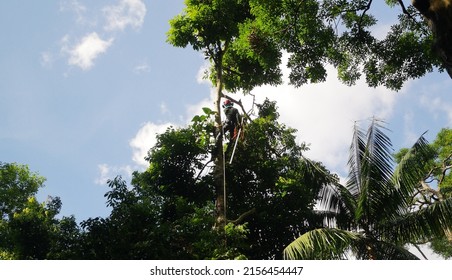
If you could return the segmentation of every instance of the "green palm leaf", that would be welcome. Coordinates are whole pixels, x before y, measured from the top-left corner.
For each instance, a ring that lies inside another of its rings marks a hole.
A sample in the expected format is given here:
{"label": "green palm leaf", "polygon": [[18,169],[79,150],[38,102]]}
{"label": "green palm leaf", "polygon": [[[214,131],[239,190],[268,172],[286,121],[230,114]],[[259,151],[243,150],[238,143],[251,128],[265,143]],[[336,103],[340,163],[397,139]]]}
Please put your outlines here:
{"label": "green palm leaf", "polygon": [[374,238],[361,238],[356,241],[351,248],[352,253],[353,252],[357,259],[363,259],[386,260],[415,260],[420,259],[404,247],[394,243]]}
{"label": "green palm leaf", "polygon": [[349,151],[350,152],[349,157],[348,163],[349,169],[349,175],[348,180],[346,186],[349,190],[352,195],[356,196],[360,193],[362,188],[361,183],[362,181],[360,177],[362,172],[361,171],[361,163],[364,156],[365,144],[365,135],[361,129],[357,126],[356,122],[353,131],[352,143],[351,143]]}
{"label": "green palm leaf", "polygon": [[360,173],[358,179],[360,180],[361,190],[359,193],[358,204],[356,215],[357,220],[363,219],[368,221],[371,220],[378,220],[381,213],[380,209],[383,209],[388,202],[384,199],[390,191],[391,186],[387,184],[392,174],[393,167],[391,160],[392,147],[391,142],[384,132],[379,120],[373,119],[368,129],[365,140],[366,144],[359,153],[363,155],[361,159]]}
{"label": "green palm leaf", "polygon": [[416,188],[423,179],[427,172],[425,169],[425,163],[434,152],[431,147],[423,136],[421,136],[412,147],[404,156],[396,168],[392,177],[392,183],[394,186],[396,191],[391,198],[393,200],[397,200],[400,206],[403,206],[404,209],[408,208]]}
{"label": "green palm leaf", "polygon": [[313,230],[302,235],[284,249],[284,259],[341,259],[345,258],[345,254],[352,245],[354,241],[360,238],[359,234],[343,230],[332,228],[322,228]]}
{"label": "green palm leaf", "polygon": [[443,236],[447,230],[452,228],[452,197],[441,202],[437,202],[427,207],[417,211],[408,213],[396,219],[394,219],[384,224],[381,228],[381,233],[382,237],[397,243],[422,242],[428,241],[433,236]]}
{"label": "green palm leaf", "polygon": [[325,214],[328,213],[328,214],[325,218],[327,226],[335,225],[345,229],[351,229],[355,227],[355,222],[354,215],[356,207],[356,203],[355,198],[348,189],[343,186],[339,184],[331,184],[322,188],[320,192],[320,198],[319,205],[322,210]]}

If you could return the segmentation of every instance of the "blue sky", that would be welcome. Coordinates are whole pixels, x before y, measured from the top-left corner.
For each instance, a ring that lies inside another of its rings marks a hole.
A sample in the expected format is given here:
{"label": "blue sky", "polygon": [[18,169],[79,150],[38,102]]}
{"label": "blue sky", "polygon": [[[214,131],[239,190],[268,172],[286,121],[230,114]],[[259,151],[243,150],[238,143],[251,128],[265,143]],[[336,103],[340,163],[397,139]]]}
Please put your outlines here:
{"label": "blue sky", "polygon": [[[93,217],[108,215],[109,211],[105,206],[106,180],[120,174],[129,181],[132,170],[143,170],[146,166],[143,157],[155,141],[155,133],[164,131],[168,125],[183,126],[204,106],[213,107],[213,94],[209,83],[201,80],[200,76],[206,66],[202,55],[190,49],[175,48],[166,43],[168,20],[181,12],[184,6],[183,0],[100,0],[96,1],[78,0],[43,1],[0,1],[0,32],[2,39],[0,46],[0,161],[27,164],[31,169],[47,178],[45,188],[38,193],[41,201],[49,195],[61,197],[63,203],[62,216],[75,215],[78,221]],[[328,81],[322,84],[309,85],[296,89],[286,84],[276,87],[263,87],[253,90],[258,102],[267,97],[278,102],[282,122],[297,129],[298,140],[310,143],[309,157],[323,162],[333,171],[345,177],[348,147],[354,122],[367,119],[373,116],[386,120],[395,149],[411,145],[424,131],[428,130],[427,138],[432,141],[441,127],[452,127],[452,96],[450,92],[452,81],[445,73],[434,72],[420,79],[408,82],[399,93],[382,88],[368,88],[362,80],[353,87],[342,86],[337,80],[333,69],[329,69]],[[376,31],[383,34],[394,17],[384,9],[385,19],[379,23]],[[250,107],[250,97],[239,97]]]}

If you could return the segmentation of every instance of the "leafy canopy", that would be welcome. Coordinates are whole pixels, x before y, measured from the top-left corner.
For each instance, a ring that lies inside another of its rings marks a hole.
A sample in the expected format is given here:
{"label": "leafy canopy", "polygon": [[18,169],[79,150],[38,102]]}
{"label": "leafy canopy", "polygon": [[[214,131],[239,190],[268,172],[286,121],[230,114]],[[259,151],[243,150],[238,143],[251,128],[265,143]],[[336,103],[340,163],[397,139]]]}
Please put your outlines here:
{"label": "leafy canopy", "polygon": [[[178,47],[192,46],[194,50],[204,52],[207,58],[212,61],[212,68],[207,75],[216,85],[219,70],[224,75],[226,89],[232,92],[242,89],[246,91],[263,84],[281,84],[281,62],[282,54],[288,54],[289,81],[297,87],[307,83],[316,83],[325,81],[327,74],[327,67],[331,65],[336,68],[339,79],[347,85],[352,85],[363,76],[370,87],[384,86],[393,90],[399,90],[407,80],[419,78],[436,69],[444,72],[444,66],[432,47],[434,40],[431,30],[418,10],[411,5],[407,6],[401,1],[388,0],[383,3],[370,0],[307,0],[303,1],[293,0],[208,0],[204,1],[186,1],[185,11],[170,21],[171,28],[168,33],[168,42]],[[398,19],[383,36],[379,33],[378,24],[382,20],[375,15],[381,10],[398,10]]]}

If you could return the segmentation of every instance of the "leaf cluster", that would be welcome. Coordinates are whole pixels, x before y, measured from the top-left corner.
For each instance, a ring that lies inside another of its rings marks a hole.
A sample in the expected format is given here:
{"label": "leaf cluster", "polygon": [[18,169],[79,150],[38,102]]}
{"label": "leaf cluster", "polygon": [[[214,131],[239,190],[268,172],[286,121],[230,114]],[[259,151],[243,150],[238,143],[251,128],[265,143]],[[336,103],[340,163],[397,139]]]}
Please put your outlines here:
{"label": "leaf cluster", "polygon": [[[211,69],[207,76],[216,86],[220,76],[224,81],[224,89],[234,92],[241,90],[247,91],[264,84],[276,85],[282,83],[282,54],[288,54],[287,66],[290,70],[289,75],[290,83],[298,87],[305,84],[324,82],[327,76],[327,68],[330,64],[337,69],[338,77],[344,84],[353,85],[363,76],[370,87],[384,86],[392,90],[399,90],[407,80],[419,78],[436,69],[444,72],[444,67],[432,48],[434,41],[431,30],[417,10],[411,5],[407,7],[400,1],[387,1],[383,4],[370,0],[308,0],[304,1],[288,0],[271,1],[267,0],[225,0],[221,1],[186,1],[186,6],[182,14],[176,16],[170,22],[171,27],[168,33],[168,42],[177,47],[184,47],[191,45],[195,51],[202,51],[211,62]],[[379,19],[374,14],[382,9],[399,9],[398,21],[383,36],[378,33]]]}

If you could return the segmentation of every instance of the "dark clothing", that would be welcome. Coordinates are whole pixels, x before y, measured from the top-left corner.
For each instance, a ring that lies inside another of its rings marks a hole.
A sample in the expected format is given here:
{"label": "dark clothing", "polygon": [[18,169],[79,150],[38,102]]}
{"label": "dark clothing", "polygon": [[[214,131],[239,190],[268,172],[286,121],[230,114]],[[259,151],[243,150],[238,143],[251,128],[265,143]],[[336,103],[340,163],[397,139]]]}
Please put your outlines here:
{"label": "dark clothing", "polygon": [[235,129],[239,126],[241,122],[241,118],[238,109],[235,108],[231,106],[232,107],[226,107],[224,110],[225,116],[226,114],[226,119],[224,123],[224,127],[223,128],[225,133],[229,131],[229,138],[234,139],[236,135],[235,134]]}
{"label": "dark clothing", "polygon": [[215,159],[216,154],[221,144],[221,139],[224,134],[229,134],[229,142],[226,151],[227,154],[233,145],[232,146],[233,141],[237,136],[238,131],[241,124],[241,117],[238,110],[232,106],[228,106],[224,108],[224,112],[226,117],[225,121],[223,122],[223,126],[222,128],[223,132],[219,131],[215,131],[215,145],[212,151],[212,159]]}

